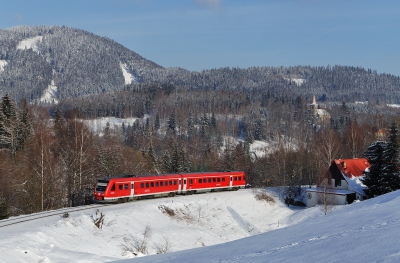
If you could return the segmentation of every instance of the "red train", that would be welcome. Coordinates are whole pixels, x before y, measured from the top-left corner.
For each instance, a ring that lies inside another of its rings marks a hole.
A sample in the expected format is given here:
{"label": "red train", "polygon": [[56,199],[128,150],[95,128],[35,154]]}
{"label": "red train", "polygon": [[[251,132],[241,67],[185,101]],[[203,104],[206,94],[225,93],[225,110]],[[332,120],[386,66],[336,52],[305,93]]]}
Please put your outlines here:
{"label": "red train", "polygon": [[166,196],[174,196],[177,194],[189,194],[214,191],[231,190],[237,190],[245,187],[246,183],[245,173],[241,171],[231,171],[227,172],[217,172],[195,173],[176,174],[154,175],[143,176],[125,175],[117,177],[106,177],[98,179],[95,186],[94,194],[95,200],[102,203],[113,202],[119,203],[133,200]]}

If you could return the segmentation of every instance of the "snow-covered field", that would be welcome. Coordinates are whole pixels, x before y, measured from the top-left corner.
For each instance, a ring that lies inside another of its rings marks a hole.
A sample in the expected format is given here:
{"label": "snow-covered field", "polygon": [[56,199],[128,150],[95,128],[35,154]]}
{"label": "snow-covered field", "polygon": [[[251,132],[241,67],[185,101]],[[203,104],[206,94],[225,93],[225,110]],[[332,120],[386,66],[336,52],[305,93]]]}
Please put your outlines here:
{"label": "snow-covered field", "polygon": [[400,246],[397,241],[400,234],[400,212],[398,208],[400,204],[400,190],[373,199],[338,207],[331,213],[325,216],[317,212],[319,207],[310,208],[291,215],[289,220],[293,225],[258,235],[210,247],[196,249],[145,257],[132,261],[124,260],[119,262],[135,262],[139,263],[148,262],[191,262],[195,263],[206,262],[337,262],[400,262]]}
{"label": "snow-covered field", "polygon": [[[86,211],[70,213],[70,218],[64,218],[60,215],[0,228],[0,262],[7,262],[84,262],[102,262],[136,257],[133,253],[135,240],[141,240],[146,226],[150,227],[152,234],[147,244],[148,254],[157,254],[157,246],[165,247],[168,242],[170,252],[175,251],[218,244],[247,237],[268,231],[279,229],[295,223],[304,218],[294,215],[304,212],[304,208],[296,208],[290,209],[277,199],[276,203],[271,205],[263,201],[256,200],[252,189],[243,189],[235,192],[206,193],[196,195],[136,201],[124,204],[101,207],[100,211],[105,215],[103,229],[98,229],[93,222],[96,212],[94,207]],[[166,211],[172,211],[173,215],[169,215]],[[271,196],[276,193],[271,192]]]}
{"label": "snow-covered field", "polygon": [[[277,203],[273,205],[254,199],[253,189],[243,189],[236,192],[209,193],[196,195],[147,200],[103,207],[99,210],[105,215],[103,229],[96,228],[92,222],[96,214],[95,208],[71,213],[69,219],[58,215],[0,228],[0,262],[104,262],[108,261],[137,262],[321,262],[400,262],[400,246],[397,241],[400,231],[400,201],[400,191],[395,192],[369,200],[339,207],[324,217],[320,208],[288,208],[275,197]],[[157,249],[164,248],[169,245],[169,253],[150,256],[134,255],[135,241],[142,241],[146,225],[152,232],[146,243],[149,254],[155,254]]]}
{"label": "snow-covered field", "polygon": [[108,123],[110,128],[113,129],[120,129],[122,126],[122,124],[127,125],[125,126],[132,125],[138,119],[136,118],[126,118],[124,119],[112,117],[103,117],[101,118],[94,119],[88,120],[84,120],[84,122],[93,132],[97,134],[102,135],[103,132]]}

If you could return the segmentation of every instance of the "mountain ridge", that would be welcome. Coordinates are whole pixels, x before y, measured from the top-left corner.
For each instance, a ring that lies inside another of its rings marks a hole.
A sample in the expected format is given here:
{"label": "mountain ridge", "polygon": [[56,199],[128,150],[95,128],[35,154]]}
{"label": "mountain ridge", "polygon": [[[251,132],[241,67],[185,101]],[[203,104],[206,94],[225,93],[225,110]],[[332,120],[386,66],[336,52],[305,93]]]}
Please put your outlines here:
{"label": "mountain ridge", "polygon": [[[367,101],[373,104],[400,104],[400,76],[379,73],[373,70],[349,66],[302,66],[280,67],[218,68],[199,71],[191,71],[181,68],[165,68],[141,56],[109,38],[99,36],[84,30],[61,26],[19,26],[8,29],[0,29],[0,96],[8,94],[17,101],[24,99],[33,102],[47,96],[46,91],[52,89],[54,95],[53,102],[101,94],[109,94],[123,90],[128,85],[145,83],[172,84],[179,88],[189,89],[243,91],[256,89],[261,93],[285,94],[293,97],[302,96],[308,99],[315,95],[318,100],[323,101],[346,102]],[[47,104],[51,100],[44,100]]]}
{"label": "mountain ridge", "polygon": [[8,29],[0,29],[0,58],[2,62],[0,93],[8,93],[17,100],[24,98],[31,100],[40,98],[46,88],[54,81],[58,89],[58,98],[61,99],[114,91],[123,88],[126,83],[122,68],[123,67],[135,76],[131,77],[138,82],[143,81],[143,72],[153,68],[163,68],[157,64],[144,58],[110,39],[105,37],[101,37],[87,31],[63,26],[53,26],[49,27],[39,26],[30,27],[26,26],[19,26]]}

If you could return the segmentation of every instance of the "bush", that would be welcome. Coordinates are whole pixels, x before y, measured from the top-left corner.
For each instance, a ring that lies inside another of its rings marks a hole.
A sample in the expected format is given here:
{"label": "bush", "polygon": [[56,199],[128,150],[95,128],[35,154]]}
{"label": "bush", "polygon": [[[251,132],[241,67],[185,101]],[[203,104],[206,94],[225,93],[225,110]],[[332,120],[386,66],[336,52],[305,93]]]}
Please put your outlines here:
{"label": "bush", "polygon": [[295,206],[299,206],[304,207],[306,206],[303,202],[299,201],[295,201],[293,205]]}
{"label": "bush", "polygon": [[97,209],[96,212],[95,218],[93,220],[94,223],[97,228],[102,229],[102,227],[104,223],[104,219],[105,215]]}
{"label": "bush", "polygon": [[171,217],[175,216],[175,212],[174,209],[171,208],[167,206],[163,205],[159,205],[158,207],[160,211],[161,209],[162,213],[169,215]]}
{"label": "bush", "polygon": [[263,201],[265,201],[271,205],[273,205],[275,203],[275,199],[266,193],[265,189],[264,191],[255,191],[254,195],[255,195],[256,200]]}
{"label": "bush", "polygon": [[8,210],[8,206],[5,200],[5,199],[0,198],[0,220],[5,219],[9,217]]}
{"label": "bush", "polygon": [[64,218],[69,218],[69,213],[68,212],[64,212],[62,216]]}

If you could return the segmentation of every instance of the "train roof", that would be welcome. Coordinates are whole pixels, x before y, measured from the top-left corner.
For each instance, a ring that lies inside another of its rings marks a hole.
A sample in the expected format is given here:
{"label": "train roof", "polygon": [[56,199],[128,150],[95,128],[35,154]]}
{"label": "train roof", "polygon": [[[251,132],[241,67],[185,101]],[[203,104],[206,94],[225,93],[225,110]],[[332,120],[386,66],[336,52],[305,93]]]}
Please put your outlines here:
{"label": "train roof", "polygon": [[144,180],[147,179],[156,179],[157,177],[161,179],[162,178],[172,178],[184,176],[187,177],[195,177],[200,175],[209,176],[219,176],[222,174],[226,175],[233,174],[244,174],[244,172],[242,171],[217,171],[213,172],[198,172],[186,173],[164,174],[140,175],[129,174],[125,174],[112,177],[102,177],[98,179],[104,181],[109,181],[113,179],[123,179],[136,178]]}

